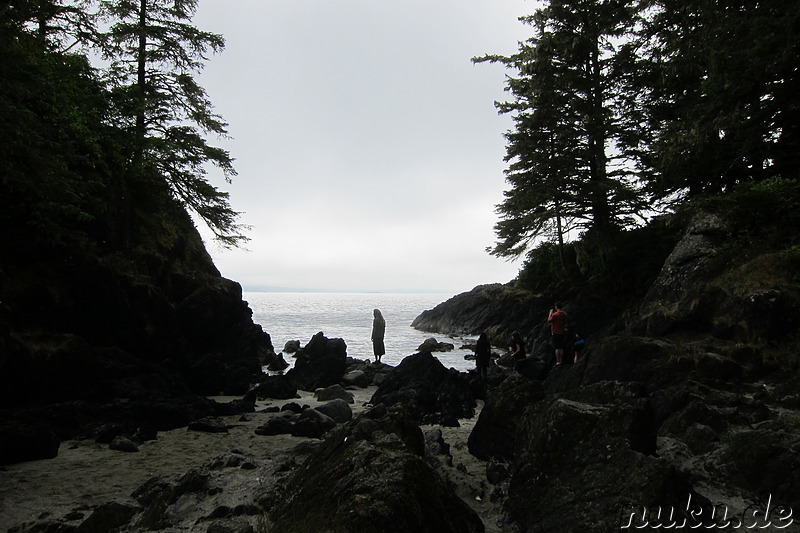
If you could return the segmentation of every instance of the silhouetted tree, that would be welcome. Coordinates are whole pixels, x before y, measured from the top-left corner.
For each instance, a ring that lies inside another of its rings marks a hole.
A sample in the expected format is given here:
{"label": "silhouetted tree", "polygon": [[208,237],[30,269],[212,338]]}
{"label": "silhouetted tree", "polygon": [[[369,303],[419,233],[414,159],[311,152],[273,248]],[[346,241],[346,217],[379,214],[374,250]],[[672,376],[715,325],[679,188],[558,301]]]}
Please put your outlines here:
{"label": "silhouetted tree", "polygon": [[128,180],[137,184],[130,187],[145,187],[157,180],[166,179],[173,194],[200,217],[224,246],[234,246],[245,240],[242,226],[237,223],[238,215],[230,206],[228,193],[220,191],[208,182],[205,165],[210,163],[220,168],[228,181],[236,174],[230,154],[223,149],[209,145],[204,137],[208,134],[225,136],[227,124],[215,113],[205,91],[195,80],[194,74],[202,68],[208,51],[219,52],[224,46],[224,39],[219,35],[202,31],[189,23],[196,10],[197,0],[101,0],[102,12],[110,23],[104,45],[105,56],[111,62],[107,72],[115,96],[116,112],[129,135],[130,170]]}
{"label": "silhouetted tree", "polygon": [[650,16],[640,36],[642,54],[641,71],[648,73],[642,89],[649,98],[647,106],[648,128],[656,133],[651,149],[652,165],[657,172],[649,184],[650,191],[658,197],[679,197],[728,192],[738,183],[762,180],[777,176],[796,178],[800,167],[800,72],[798,65],[800,42],[797,37],[800,26],[800,2],[796,0],[748,0],[736,3],[689,1],[680,3],[652,0],[646,3]]}
{"label": "silhouetted tree", "polygon": [[633,152],[624,144],[631,139],[624,136],[624,113],[630,108],[624,104],[630,100],[628,79],[624,67],[630,64],[623,53],[622,41],[632,30],[637,19],[636,2],[628,0],[589,0],[573,1],[553,0],[524,21],[534,28],[534,37],[521,44],[518,53],[510,56],[487,55],[473,60],[499,62],[516,71],[518,76],[508,77],[507,89],[514,97],[514,101],[497,104],[500,113],[511,113],[516,128],[507,134],[507,179],[511,186],[497,210],[501,217],[495,228],[499,241],[489,252],[501,256],[519,256],[539,237],[555,236],[563,253],[563,235],[566,229],[583,228],[600,237],[632,222],[632,217],[644,204],[637,192],[637,175]]}

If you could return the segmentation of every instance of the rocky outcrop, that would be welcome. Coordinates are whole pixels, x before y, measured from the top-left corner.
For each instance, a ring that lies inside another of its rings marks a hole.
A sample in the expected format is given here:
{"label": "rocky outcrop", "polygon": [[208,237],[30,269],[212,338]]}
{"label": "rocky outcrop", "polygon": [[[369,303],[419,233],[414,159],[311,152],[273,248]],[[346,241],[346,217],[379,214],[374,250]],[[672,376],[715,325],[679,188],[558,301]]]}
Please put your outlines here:
{"label": "rocky outcrop", "polygon": [[319,332],[301,349],[297,352],[294,367],[286,374],[291,383],[299,389],[312,392],[319,388],[322,388],[337,384],[342,380],[347,368],[346,344],[343,339],[338,338],[332,339],[325,337],[323,332]]}
{"label": "rocky outcrop", "polygon": [[[605,308],[586,305],[587,295],[578,292],[565,302],[570,315],[597,326],[577,364],[554,367],[544,324],[532,326],[528,344],[530,357],[509,374],[497,371],[485,394],[486,401],[468,441],[469,452],[487,462],[488,492],[500,500],[507,520],[523,531],[609,531],[630,523],[631,528],[686,523],[686,527],[721,528],[754,523],[755,518],[777,509],[772,518],[786,527],[785,511],[799,508],[797,451],[800,444],[800,404],[796,390],[797,340],[800,327],[800,302],[796,280],[796,256],[792,250],[750,250],[759,235],[717,215],[699,214],[693,219],[646,295],[625,312],[593,318],[586,313],[602,314]],[[488,327],[487,309],[495,309],[510,288],[478,288],[420,316],[418,324],[428,324],[424,329],[447,332]],[[513,311],[505,328],[521,328]],[[657,515],[658,509],[669,509],[669,518]],[[769,526],[763,518],[757,525]]]}
{"label": "rocky outcrop", "polygon": [[707,332],[717,338],[748,342],[759,340],[775,343],[787,340],[800,326],[800,303],[796,295],[795,270],[790,253],[765,253],[749,258],[740,257],[732,269],[726,256],[726,248],[736,236],[731,223],[718,215],[700,213],[693,218],[683,237],[665,263],[659,276],[644,298],[637,317],[629,325],[633,332],[650,336],[661,336],[684,332]]}
{"label": "rocky outcrop", "polygon": [[[15,251],[3,255],[0,266],[0,422],[16,410],[83,403],[98,407],[118,401],[183,401],[188,395],[244,395],[261,373],[261,363],[274,354],[270,336],[254,323],[240,285],[219,275],[190,216],[159,181],[122,184],[131,176],[103,165],[103,183],[77,172],[81,182],[95,185],[45,200],[49,188],[32,185],[28,198],[22,198],[20,190],[5,191],[4,204],[20,206],[13,215],[5,209],[0,225],[2,249]],[[82,409],[81,416],[70,419],[72,433],[89,432],[95,423],[91,409]],[[53,431],[61,437],[65,422],[58,422]],[[28,202],[52,207],[32,209]],[[52,179],[63,182],[57,172]],[[64,218],[62,210],[74,213]]]}
{"label": "rocky outcrop", "polygon": [[430,337],[423,342],[418,348],[418,352],[443,352],[452,351],[454,348],[454,344],[450,343],[443,342],[437,341],[434,337]]}
{"label": "rocky outcrop", "polygon": [[800,507],[795,473],[800,435],[796,425],[800,417],[796,378],[777,377],[763,359],[764,349],[709,337],[698,337],[691,341],[617,335],[600,340],[578,364],[552,368],[541,381],[514,372],[491,390],[469,440],[469,451],[479,458],[508,465],[509,478],[497,477],[495,492],[503,493],[505,513],[524,530],[609,531],[634,518],[644,528],[643,510],[654,521],[657,508],[675,508],[674,521],[700,527],[724,527],[725,520],[711,511],[724,505],[729,517],[744,522],[747,512],[764,512],[767,500],[791,509]]}
{"label": "rocky outcrop", "polygon": [[563,302],[570,317],[570,326],[584,338],[608,328],[618,317],[621,311],[619,302],[605,295],[579,292],[575,287],[567,291],[549,295],[535,294],[515,287],[513,283],[503,284],[480,285],[469,291],[457,295],[429,310],[422,312],[412,323],[412,327],[422,331],[445,334],[450,336],[487,334],[491,344],[504,350],[510,345],[512,333],[517,332],[522,336],[528,354],[540,356],[553,349],[549,345],[550,331],[546,319],[549,311],[557,300]]}
{"label": "rocky outcrop", "polygon": [[344,389],[341,385],[336,384],[325,388],[319,389],[314,393],[315,398],[320,401],[328,401],[338,399],[343,400],[349,403],[354,403],[354,398],[353,394]]}
{"label": "rocky outcrop", "polygon": [[348,360],[347,374],[342,379],[342,384],[346,386],[351,385],[362,387],[372,385],[379,386],[390,372],[394,371],[395,367],[384,363],[364,361],[352,359]]}
{"label": "rocky outcrop", "polygon": [[271,417],[255,430],[255,434],[268,436],[284,434],[312,438],[321,438],[338,424],[350,421],[354,415],[348,401],[340,399],[335,399],[322,404],[315,408],[290,404],[285,405],[281,416]]}
{"label": "rocky outcrop", "polygon": [[619,527],[620,514],[628,504],[652,505],[658,502],[682,502],[691,493],[692,487],[687,478],[666,460],[655,457],[656,434],[652,411],[646,398],[642,397],[637,389],[611,382],[603,382],[575,393],[549,397],[529,407],[528,412],[520,418],[506,508],[515,521],[526,531],[536,527],[546,531],[610,531]]}
{"label": "rocky outcrop", "polygon": [[264,376],[259,384],[255,387],[254,392],[258,398],[285,399],[299,398],[297,391],[297,387],[292,383],[286,375],[274,375],[270,376]]}
{"label": "rocky outcrop", "polygon": [[476,533],[485,531],[481,520],[463,501],[459,499],[425,460],[425,442],[421,430],[403,410],[392,411],[379,407],[363,414],[353,421],[338,429],[308,456],[275,495],[266,494],[262,500],[274,502],[274,508],[270,509],[271,533],[293,533],[328,530],[334,523],[339,531],[391,531],[395,533],[435,532],[440,533]]}
{"label": "rocky outcrop", "polygon": [[[9,296],[6,305],[22,308],[32,305],[47,309],[47,317],[34,317],[22,312],[17,318],[34,322],[27,325],[11,325],[10,345],[1,364],[0,388],[4,405],[44,404],[74,400],[104,401],[115,398],[165,397],[189,393],[243,395],[260,372],[260,357],[272,349],[269,335],[252,322],[252,312],[243,300],[240,284],[219,277],[174,275],[171,289],[142,285],[133,279],[117,275],[100,265],[83,263],[61,273],[70,280],[56,300],[53,294],[22,294]],[[33,326],[39,320],[51,320],[45,329]]]}
{"label": "rocky outcrop", "polygon": [[490,338],[509,337],[512,332],[517,330],[524,334],[530,331],[533,324],[541,320],[553,303],[543,298],[516,290],[507,285],[497,284],[479,286],[468,292],[457,295],[429,310],[422,312],[412,323],[412,327],[422,331],[435,332],[452,336],[465,335],[477,335],[485,331]]}
{"label": "rocky outcrop", "polygon": [[479,459],[486,460],[493,458],[509,460],[514,457],[517,446],[516,442],[519,425],[527,408],[544,398],[545,394],[541,383],[529,379],[518,373],[513,373],[499,386],[493,388],[491,399],[486,402],[468,439],[468,445],[470,453]]}
{"label": "rocky outcrop", "polygon": [[426,424],[438,424],[457,427],[459,418],[469,418],[473,416],[476,403],[465,376],[453,369],[446,369],[439,360],[426,351],[407,357],[390,373],[384,379],[371,399],[371,404],[388,406],[403,405],[418,422]]}

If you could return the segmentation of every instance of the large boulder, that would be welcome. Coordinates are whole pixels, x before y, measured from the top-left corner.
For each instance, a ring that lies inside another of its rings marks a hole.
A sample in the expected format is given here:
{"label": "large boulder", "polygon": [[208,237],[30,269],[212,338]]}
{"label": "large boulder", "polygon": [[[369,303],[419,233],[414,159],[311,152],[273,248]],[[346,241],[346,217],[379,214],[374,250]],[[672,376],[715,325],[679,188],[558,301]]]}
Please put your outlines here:
{"label": "large boulder", "polygon": [[205,417],[191,422],[188,426],[188,430],[212,433],[228,433],[228,426],[222,419],[215,417]]}
{"label": "large boulder", "polygon": [[318,406],[315,409],[319,412],[329,417],[338,423],[344,423],[350,421],[353,417],[353,412],[348,402],[343,399],[334,399]]}
{"label": "large boulder", "polygon": [[605,532],[619,528],[620,513],[632,506],[652,506],[674,504],[678,509],[675,519],[687,518],[685,508],[688,495],[693,493],[691,484],[673,465],[654,456],[656,445],[656,430],[651,407],[639,386],[614,382],[603,382],[565,394],[550,396],[538,402],[520,419],[506,509],[524,531]]}
{"label": "large boulder", "polygon": [[291,435],[311,438],[321,438],[323,435],[336,426],[336,421],[326,414],[316,409],[309,408],[302,411],[294,423]]}
{"label": "large boulder", "polygon": [[433,337],[430,337],[423,342],[418,348],[418,352],[445,352],[454,350],[454,343],[449,343],[437,341],[437,339]]}
{"label": "large boulder", "polygon": [[371,385],[377,386],[381,384],[388,374],[394,371],[395,367],[381,362],[377,362],[370,364],[360,365],[358,369],[362,371],[368,378]]}
{"label": "large boulder", "polygon": [[191,388],[200,394],[211,395],[217,394],[234,395],[244,395],[261,372],[261,361],[274,351],[270,336],[252,321],[252,312],[242,297],[242,289],[238,283],[220,277],[215,283],[208,283],[192,293],[181,301],[176,308],[177,320],[182,331],[199,355],[192,361],[189,375]]}
{"label": "large boulder", "polygon": [[285,343],[283,350],[284,353],[293,354],[297,352],[301,349],[301,344],[299,340],[290,340]]}
{"label": "large boulder", "polygon": [[371,380],[367,373],[362,370],[353,370],[347,372],[343,377],[342,382],[344,386],[348,387],[352,386],[356,387],[365,388],[371,384]]}
{"label": "large boulder", "polygon": [[514,457],[516,445],[516,433],[524,414],[528,408],[544,398],[545,394],[541,382],[533,381],[519,374],[513,373],[496,388],[488,398],[468,439],[468,448],[470,453],[479,459],[486,460],[493,458],[504,458],[509,459]]}
{"label": "large boulder", "polygon": [[254,390],[258,398],[287,399],[299,398],[296,387],[292,383],[286,375],[265,376]]}
{"label": "large boulder", "polygon": [[400,404],[405,405],[417,421],[427,424],[439,424],[449,426],[458,426],[458,418],[472,418],[476,404],[466,377],[454,369],[448,369],[428,351],[406,357],[383,381],[370,400],[373,405],[383,404],[389,406]]}
{"label": "large boulder", "polygon": [[312,392],[317,389],[340,383],[347,369],[346,343],[340,338],[328,339],[323,332],[318,332],[297,354],[294,366],[286,375],[295,387],[302,390]]}
{"label": "large boulder", "polygon": [[351,422],[334,430],[322,444],[316,448],[289,478],[279,496],[264,498],[275,505],[269,514],[272,523],[268,533],[298,533],[308,531],[391,531],[395,533],[435,532],[440,533],[477,533],[485,531],[482,522],[472,509],[462,501],[424,459],[425,447],[421,430],[402,409],[390,412],[381,406],[363,414]]}
{"label": "large boulder", "polygon": [[355,400],[353,394],[345,389],[340,385],[336,384],[325,388],[319,389],[313,394],[318,401],[328,401],[336,399],[340,399],[352,404]]}
{"label": "large boulder", "polygon": [[[669,340],[619,335],[606,337],[592,346],[591,353],[574,366],[575,374],[581,374],[583,383],[593,383],[608,380],[647,382],[653,391],[685,380],[687,374],[692,368],[690,361],[673,356],[676,350],[675,345]],[[570,382],[570,386],[577,386],[575,382]],[[569,376],[564,376],[562,380],[569,379]]]}
{"label": "large boulder", "polygon": [[283,434],[291,434],[294,427],[294,423],[292,419],[295,415],[292,414],[284,416],[277,416],[269,418],[262,424],[255,429],[255,434],[260,435],[273,436]]}

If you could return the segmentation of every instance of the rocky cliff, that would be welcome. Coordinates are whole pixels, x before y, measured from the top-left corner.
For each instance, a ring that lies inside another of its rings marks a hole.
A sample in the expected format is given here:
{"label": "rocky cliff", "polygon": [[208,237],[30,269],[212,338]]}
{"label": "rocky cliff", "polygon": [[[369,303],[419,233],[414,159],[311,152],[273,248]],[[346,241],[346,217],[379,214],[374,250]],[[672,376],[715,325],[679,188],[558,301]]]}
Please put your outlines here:
{"label": "rocky cliff", "polygon": [[[65,228],[55,235],[36,231],[36,215],[12,221],[1,219],[3,255],[0,265],[0,455],[5,463],[20,458],[10,456],[11,448],[24,455],[37,435],[50,435],[49,440],[55,442],[124,417],[124,410],[102,410],[103,405],[120,401],[194,404],[197,396],[221,394],[243,395],[261,372],[261,360],[273,352],[269,335],[254,323],[239,284],[220,276],[188,214],[173,199],[155,194],[158,212],[141,209],[125,243],[109,243],[107,228]],[[186,416],[176,416],[175,423],[187,423]],[[20,437],[31,433],[30,442]]]}
{"label": "rocky cliff", "polygon": [[[741,220],[706,212],[693,217],[646,295],[622,313],[588,319],[604,326],[590,332],[590,344],[577,363],[554,368],[547,358],[551,351],[541,311],[526,315],[527,309],[548,301],[540,296],[516,295],[510,286],[479,287],[419,317],[417,324],[435,325],[500,332],[512,328],[528,332],[532,358],[488,390],[484,407],[469,440],[469,451],[505,475],[495,479],[493,493],[502,503],[509,521],[522,531],[608,531],[621,528],[700,527],[727,529],[750,528],[798,528],[790,512],[800,509],[799,453],[800,449],[797,342],[800,325],[800,297],[794,229],[773,227],[743,228]],[[590,311],[578,308],[578,299],[567,299],[567,310],[585,319]],[[782,242],[766,244],[764,238],[780,230]],[[516,306],[506,319],[500,310]]]}

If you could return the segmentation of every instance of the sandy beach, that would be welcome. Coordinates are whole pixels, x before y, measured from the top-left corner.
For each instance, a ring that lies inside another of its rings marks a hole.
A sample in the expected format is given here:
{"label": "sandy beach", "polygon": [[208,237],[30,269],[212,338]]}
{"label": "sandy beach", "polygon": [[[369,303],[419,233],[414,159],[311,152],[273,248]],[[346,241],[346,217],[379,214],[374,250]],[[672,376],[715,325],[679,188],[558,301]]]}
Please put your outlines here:
{"label": "sandy beach", "polygon": [[[156,440],[143,443],[137,452],[122,452],[109,449],[108,445],[86,440],[62,442],[57,458],[0,466],[0,531],[17,530],[21,524],[30,524],[38,520],[55,519],[83,510],[88,514],[95,506],[112,501],[132,501],[131,494],[151,478],[173,475],[182,475],[231,452],[252,459],[257,465],[273,462],[301,443],[310,439],[288,435],[264,436],[255,434],[255,429],[276,414],[263,411],[269,407],[279,407],[290,401],[313,407],[320,404],[312,394],[300,391],[301,399],[258,401],[255,413],[223,417],[229,428],[229,433],[205,433],[181,428],[159,433]],[[485,464],[469,455],[466,445],[467,439],[478,415],[462,422],[459,428],[441,428],[445,442],[449,444],[454,463],[445,475],[457,489],[457,493],[483,517],[488,531],[498,531],[496,511],[488,501],[485,478]],[[235,470],[237,478],[227,484],[232,487],[228,496],[233,502],[266,481],[260,477],[269,476],[269,469]],[[355,399],[351,406],[355,415],[364,409],[375,391],[375,386],[362,389],[352,389]],[[213,398],[224,403],[235,398]],[[423,426],[423,432],[431,426]]]}

